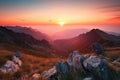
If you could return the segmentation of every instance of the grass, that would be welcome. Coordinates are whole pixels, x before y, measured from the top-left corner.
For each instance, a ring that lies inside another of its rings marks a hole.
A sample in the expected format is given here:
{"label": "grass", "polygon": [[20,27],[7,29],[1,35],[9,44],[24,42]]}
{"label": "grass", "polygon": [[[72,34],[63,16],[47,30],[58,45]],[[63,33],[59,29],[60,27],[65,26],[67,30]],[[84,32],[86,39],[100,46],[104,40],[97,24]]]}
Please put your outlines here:
{"label": "grass", "polygon": [[[34,74],[32,73],[42,73],[44,71],[49,69],[53,67],[53,64],[54,66],[59,59],[57,58],[48,58],[37,56],[39,57],[31,55],[22,53],[22,55],[21,59],[23,62],[23,64],[20,70],[17,72],[8,76],[9,75],[0,73],[0,79],[5,78],[2,80],[16,80],[16,78],[18,78],[26,74],[27,74],[28,77],[30,77]],[[7,60],[7,58],[8,60],[11,55],[12,57],[12,52],[10,51],[4,50],[0,50],[0,68]]]}
{"label": "grass", "polygon": [[[105,51],[105,56],[106,56],[112,59],[112,60],[116,60],[116,59],[120,58],[120,47],[116,47],[118,48],[106,48]],[[108,64],[111,68],[113,70],[120,74],[120,65],[113,63],[110,61],[108,61]]]}
{"label": "grass", "polygon": [[120,58],[120,47],[116,47],[118,48],[106,48],[105,51],[105,56],[110,57],[108,58],[115,59]]}
{"label": "grass", "polygon": [[[58,58],[46,57],[35,56],[28,52],[27,53],[25,52],[26,53],[20,52],[22,53],[21,60],[23,61],[23,65],[22,65],[21,69],[13,74],[7,73],[9,74],[4,74],[0,72],[0,80],[23,80],[24,76],[25,78],[25,80],[30,80],[31,76],[35,73],[42,73],[42,72],[51,68],[56,64],[56,62],[60,61],[59,60]],[[113,59],[116,59],[120,57],[120,48],[106,48],[105,55],[106,56]],[[11,59],[12,53],[12,51],[8,51],[8,50],[1,49],[0,52],[0,67],[5,63],[7,59]],[[114,64],[108,61],[109,65],[111,68],[111,69],[113,72],[114,73],[120,74],[120,66]],[[77,76],[73,74],[72,76],[70,77],[74,76],[76,80],[82,78],[80,77],[76,77]],[[39,53],[41,53],[40,51]],[[72,80],[72,78],[70,79]],[[26,76],[28,77],[25,77]]]}

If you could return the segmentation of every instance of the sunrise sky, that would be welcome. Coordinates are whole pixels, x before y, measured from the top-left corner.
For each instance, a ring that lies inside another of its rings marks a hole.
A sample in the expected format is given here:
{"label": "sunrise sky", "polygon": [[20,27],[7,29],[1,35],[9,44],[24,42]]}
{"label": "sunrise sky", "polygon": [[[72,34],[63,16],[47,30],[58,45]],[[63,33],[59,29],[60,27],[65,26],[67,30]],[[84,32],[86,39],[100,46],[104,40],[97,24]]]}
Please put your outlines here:
{"label": "sunrise sky", "polygon": [[[28,26],[45,31],[53,31],[56,29],[63,27],[65,28],[72,27],[72,28],[77,26],[77,28],[89,28],[87,29],[96,28],[102,28],[102,29],[114,31],[119,32],[120,28],[120,0],[0,0],[0,25],[19,25]],[[107,25],[107,27],[104,26]],[[83,25],[85,26],[82,26]]]}

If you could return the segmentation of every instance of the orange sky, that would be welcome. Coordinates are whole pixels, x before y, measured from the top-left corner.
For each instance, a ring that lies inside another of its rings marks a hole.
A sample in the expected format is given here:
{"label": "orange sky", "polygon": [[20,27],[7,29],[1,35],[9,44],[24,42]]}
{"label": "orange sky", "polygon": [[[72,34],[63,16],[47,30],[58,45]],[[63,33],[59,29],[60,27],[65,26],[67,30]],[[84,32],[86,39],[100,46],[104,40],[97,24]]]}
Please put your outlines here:
{"label": "orange sky", "polygon": [[48,24],[57,24],[61,21],[66,23],[64,24],[120,24],[120,14],[119,16],[120,10],[120,5],[119,7],[120,1],[118,0],[81,0],[42,0],[38,1],[28,0],[24,1],[22,0],[18,1],[12,0],[8,0],[10,1],[0,1],[1,5],[0,6],[1,7],[0,9],[1,13],[0,18],[0,24],[3,25],[31,25]]}
{"label": "orange sky", "polygon": [[[30,26],[37,29],[41,29],[45,31],[49,31],[51,28],[53,32],[55,29],[59,30],[57,29],[61,30],[61,28],[57,28],[55,27],[60,27],[60,23],[62,22],[66,28],[71,26],[75,28],[74,26],[77,25],[77,27],[77,29],[79,25],[79,28],[90,28],[88,29],[95,28],[100,28],[104,29],[102,27],[98,27],[99,26],[104,25],[111,25],[112,28],[105,27],[106,30],[113,29],[114,31],[114,28],[117,32],[118,28],[119,30],[118,25],[120,25],[120,0],[0,0],[0,25],[15,25]],[[89,27],[80,27],[81,25],[85,25],[89,26]],[[96,25],[97,27],[90,27],[90,26],[94,26],[92,25]],[[117,27],[113,26],[113,25],[117,25]],[[62,29],[64,29],[63,27]],[[117,29],[115,29],[116,27]],[[38,27],[35,27],[36,26]]]}

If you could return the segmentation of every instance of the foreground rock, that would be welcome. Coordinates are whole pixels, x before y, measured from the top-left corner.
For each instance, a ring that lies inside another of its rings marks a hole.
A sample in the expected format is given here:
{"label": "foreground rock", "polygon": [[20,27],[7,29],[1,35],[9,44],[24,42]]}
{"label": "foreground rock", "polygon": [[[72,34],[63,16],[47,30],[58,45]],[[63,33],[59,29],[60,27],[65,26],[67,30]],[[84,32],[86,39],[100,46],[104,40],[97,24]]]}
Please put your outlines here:
{"label": "foreground rock", "polygon": [[70,54],[67,61],[64,62],[60,61],[57,63],[56,64],[54,67],[55,68],[52,68],[49,70],[42,73],[42,76],[51,80],[119,80],[120,78],[120,74],[119,76],[114,73],[112,72],[114,71],[111,71],[107,63],[107,61],[99,56],[92,55],[85,57],[81,55],[80,55],[78,51],[74,51],[71,53]]}
{"label": "foreground rock", "polygon": [[32,76],[31,80],[40,80],[41,76],[39,73],[34,73]]}
{"label": "foreground rock", "polygon": [[6,73],[12,72],[13,73],[19,70],[22,65],[22,61],[18,58],[21,56],[17,56],[21,54],[17,53],[14,53],[12,60],[7,60],[6,62],[0,69],[1,72]]}
{"label": "foreground rock", "polygon": [[[90,57],[86,59],[83,63],[84,67],[85,67],[86,71],[89,75],[92,75],[96,80],[98,77],[98,80],[110,80],[109,77],[108,67],[106,62],[102,59],[96,56],[90,56]],[[103,74],[104,74],[104,75],[103,76]]]}

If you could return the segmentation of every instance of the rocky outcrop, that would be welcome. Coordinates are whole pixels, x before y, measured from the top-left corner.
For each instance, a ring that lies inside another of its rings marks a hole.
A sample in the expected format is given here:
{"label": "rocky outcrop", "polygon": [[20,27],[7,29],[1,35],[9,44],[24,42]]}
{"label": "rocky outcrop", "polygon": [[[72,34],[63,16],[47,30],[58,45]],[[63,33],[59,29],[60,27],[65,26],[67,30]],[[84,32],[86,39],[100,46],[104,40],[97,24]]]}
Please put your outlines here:
{"label": "rocky outcrop", "polygon": [[[115,75],[114,77],[114,74],[109,67],[107,61],[99,56],[95,55],[93,55],[93,54],[86,57],[81,55],[80,55],[78,51],[74,51],[71,53],[70,54],[67,60],[67,61],[64,62],[60,61],[57,63],[56,64],[54,67],[54,68],[49,69],[49,70],[42,73],[42,76],[46,77],[44,78],[49,78],[51,80],[119,80],[120,77]],[[113,73],[113,74],[111,78],[111,73]]]}
{"label": "rocky outcrop", "polygon": [[[96,56],[90,56],[90,57],[86,59],[83,63],[84,66],[86,70],[87,73],[88,71],[90,75],[93,75],[95,79],[98,78],[98,80],[109,80],[109,73],[108,75],[109,71],[108,73],[108,67],[106,62],[102,59]],[[104,74],[104,75],[103,76],[103,74]]]}
{"label": "rocky outcrop", "polygon": [[40,80],[41,76],[39,73],[34,73],[32,76],[31,80]]}
{"label": "rocky outcrop", "polygon": [[12,60],[7,60],[5,64],[0,68],[0,71],[4,73],[15,72],[19,70],[22,65],[22,61],[17,57],[15,56],[14,55]]}

